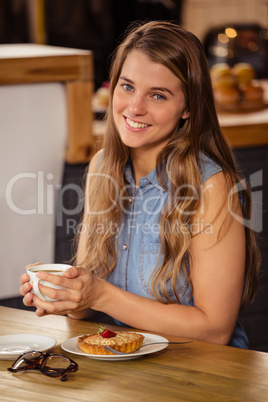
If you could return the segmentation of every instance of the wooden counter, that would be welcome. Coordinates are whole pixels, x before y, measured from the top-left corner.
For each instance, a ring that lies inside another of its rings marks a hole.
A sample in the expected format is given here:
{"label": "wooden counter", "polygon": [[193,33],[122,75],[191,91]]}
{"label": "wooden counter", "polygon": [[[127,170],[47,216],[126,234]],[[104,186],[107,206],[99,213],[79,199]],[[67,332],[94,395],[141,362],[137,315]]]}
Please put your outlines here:
{"label": "wooden counter", "polygon": [[268,106],[261,110],[253,112],[233,113],[218,113],[219,122],[221,126],[223,132],[229,140],[232,146],[236,148],[242,147],[259,146],[268,144]]}

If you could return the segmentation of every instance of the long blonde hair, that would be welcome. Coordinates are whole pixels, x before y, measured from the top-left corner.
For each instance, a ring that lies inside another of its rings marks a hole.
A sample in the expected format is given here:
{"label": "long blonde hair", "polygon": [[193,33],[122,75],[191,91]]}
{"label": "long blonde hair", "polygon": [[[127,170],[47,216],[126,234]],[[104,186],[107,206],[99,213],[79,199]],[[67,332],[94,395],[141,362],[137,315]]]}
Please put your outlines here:
{"label": "long blonde hair", "polygon": [[[161,267],[154,272],[151,290],[152,296],[163,302],[172,302],[166,289],[167,281],[171,279],[174,294],[179,303],[180,299],[175,287],[182,269],[191,287],[190,273],[187,267],[188,250],[192,236],[190,225],[193,214],[187,212],[196,211],[200,203],[200,197],[192,197],[191,191],[193,187],[199,192],[201,181],[199,166],[200,153],[204,153],[219,165],[226,176],[229,188],[241,180],[237,170],[231,150],[220,129],[215,108],[208,66],[201,43],[194,35],[174,23],[157,21],[137,25],[130,31],[115,53],[110,76],[110,103],[107,114],[107,126],[103,149],[103,153],[96,175],[91,179],[89,200],[91,213],[83,218],[90,229],[87,240],[87,251],[84,259],[81,263],[97,276],[108,278],[117,263],[117,236],[123,217],[122,208],[128,209],[127,203],[123,201],[128,196],[124,172],[129,156],[129,148],[122,143],[113,118],[112,99],[126,56],[134,49],[146,55],[154,62],[163,64],[181,80],[186,106],[190,113],[190,118],[182,122],[179,134],[174,134],[158,156],[157,163],[157,176],[164,189],[167,175],[171,183],[169,191],[169,201],[160,218],[161,228],[160,239],[165,253]],[[259,263],[259,255],[253,230],[245,226],[246,238],[246,264],[243,302],[252,300],[256,292]],[[249,220],[251,208],[250,192],[246,187],[243,192],[244,218]],[[177,224],[189,229],[182,232],[173,230]],[[180,197],[176,197],[176,189],[180,186],[182,190]]]}

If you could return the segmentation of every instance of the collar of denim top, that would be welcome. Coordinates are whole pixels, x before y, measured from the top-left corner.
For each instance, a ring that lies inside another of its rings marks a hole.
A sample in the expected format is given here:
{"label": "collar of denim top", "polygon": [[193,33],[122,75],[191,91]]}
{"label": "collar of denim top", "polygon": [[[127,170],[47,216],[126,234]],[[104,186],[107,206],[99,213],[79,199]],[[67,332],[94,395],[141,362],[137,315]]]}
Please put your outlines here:
{"label": "collar of denim top", "polygon": [[[211,159],[203,153],[201,151],[199,154],[199,168],[201,175],[201,179],[203,183],[210,177],[214,174],[218,173],[223,169],[218,165]],[[149,173],[146,177],[141,177],[138,187],[143,188],[151,184],[161,191],[168,192],[171,187],[171,183],[164,169],[163,170],[163,183],[166,187],[166,190],[162,187],[158,179],[156,171],[156,167],[154,170]],[[131,160],[129,159],[126,165],[125,174],[126,179],[128,183],[132,186],[136,187],[136,184],[133,178]]]}
{"label": "collar of denim top", "polygon": [[[147,176],[141,178],[138,187],[143,188],[151,184],[159,190],[162,191],[167,192],[161,185],[159,182],[156,171],[156,167],[154,170],[150,172]],[[128,160],[125,171],[125,176],[128,183],[136,188],[136,184],[134,180],[133,175],[131,162],[132,161]],[[170,186],[170,183],[166,173],[165,174],[164,180],[168,190],[169,190]]]}

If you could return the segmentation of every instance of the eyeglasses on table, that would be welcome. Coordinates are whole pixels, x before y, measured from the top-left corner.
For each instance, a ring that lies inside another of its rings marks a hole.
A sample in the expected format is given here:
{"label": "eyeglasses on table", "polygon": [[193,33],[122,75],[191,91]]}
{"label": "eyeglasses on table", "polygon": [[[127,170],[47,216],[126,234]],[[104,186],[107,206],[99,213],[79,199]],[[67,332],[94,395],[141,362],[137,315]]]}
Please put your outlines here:
{"label": "eyeglasses on table", "polygon": [[17,359],[8,370],[13,373],[21,372],[29,370],[40,370],[44,374],[50,377],[56,378],[60,378],[61,381],[66,381],[68,377],[67,374],[76,372],[78,369],[78,364],[71,359],[65,356],[61,355],[47,353],[43,353],[39,351],[33,350],[20,355]]}

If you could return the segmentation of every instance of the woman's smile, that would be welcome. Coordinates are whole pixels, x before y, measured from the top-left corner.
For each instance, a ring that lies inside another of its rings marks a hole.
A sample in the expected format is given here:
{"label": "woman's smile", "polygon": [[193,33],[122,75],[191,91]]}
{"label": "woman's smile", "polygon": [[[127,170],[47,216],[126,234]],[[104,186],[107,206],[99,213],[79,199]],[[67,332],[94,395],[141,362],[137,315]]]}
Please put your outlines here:
{"label": "woman's smile", "polygon": [[125,117],[126,124],[129,129],[140,129],[138,130],[143,129],[151,126],[148,124],[136,121],[133,120],[128,117]]}

